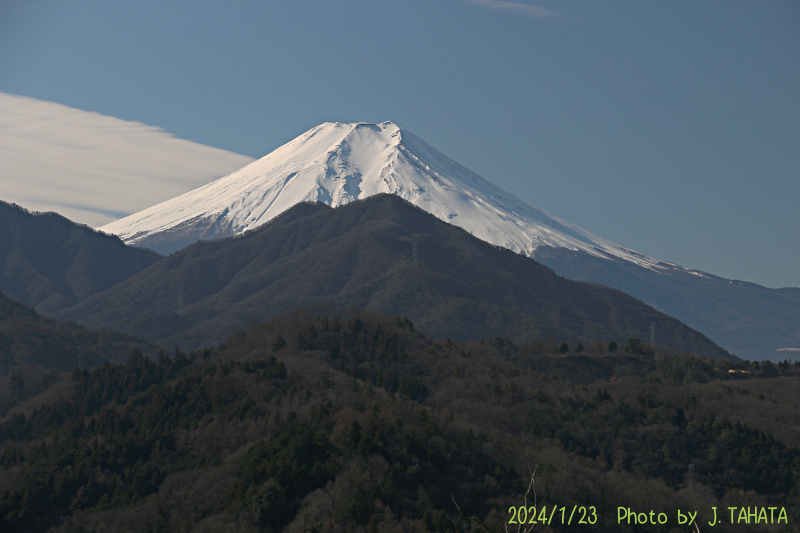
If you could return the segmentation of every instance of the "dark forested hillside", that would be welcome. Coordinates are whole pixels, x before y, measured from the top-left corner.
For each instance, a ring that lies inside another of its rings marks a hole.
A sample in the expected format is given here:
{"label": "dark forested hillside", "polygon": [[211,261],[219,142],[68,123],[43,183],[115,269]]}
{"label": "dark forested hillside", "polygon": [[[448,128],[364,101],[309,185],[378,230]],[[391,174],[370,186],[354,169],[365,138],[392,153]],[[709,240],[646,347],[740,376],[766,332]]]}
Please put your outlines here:
{"label": "dark forested hillside", "polygon": [[161,256],[149,250],[127,246],[117,237],[100,233],[84,225],[77,224],[55,213],[32,213],[16,205],[0,201],[0,289],[25,304],[43,313],[53,314],[115,284],[159,260]]}
{"label": "dark forested hillside", "polygon": [[87,367],[98,365],[107,360],[114,362],[123,361],[134,347],[138,346],[149,352],[154,347],[149,343],[128,334],[111,331],[90,330],[73,322],[42,317],[33,310],[0,292],[0,376],[18,366],[40,366],[62,370],[73,371],[78,365],[80,356],[84,359],[83,364]]}
{"label": "dark forested hillside", "polygon": [[555,275],[551,269],[510,251],[487,244],[392,195],[379,195],[335,209],[319,204],[299,204],[265,226],[240,237],[197,243],[66,311],[67,316],[92,327],[120,329],[166,346],[198,347],[218,342],[232,329],[304,305],[325,303],[342,309],[351,306],[410,317],[420,329],[431,334],[462,339],[502,336],[518,341],[555,337],[586,342],[598,338],[651,338],[684,351],[694,351],[715,358],[731,356],[700,333],[618,291],[598,285],[570,281]]}
{"label": "dark forested hillside", "polygon": [[[678,523],[678,511],[694,512],[703,532],[714,507],[724,510],[714,531],[795,531],[800,517],[800,428],[795,414],[800,406],[800,364],[756,364],[702,359],[631,339],[605,339],[585,348],[563,342],[517,344],[499,337],[471,343],[426,337],[407,319],[323,310],[297,312],[233,335],[217,348],[148,359],[136,350],[124,365],[108,365],[69,376],[70,397],[0,423],[0,529],[7,531],[313,531],[476,531],[478,519],[489,531],[504,531],[512,508],[521,507],[535,472],[527,503],[536,506],[537,531],[690,531],[691,525]],[[647,528],[618,521],[618,507],[666,514],[669,524]],[[729,507],[776,508],[772,523],[729,524]]]}

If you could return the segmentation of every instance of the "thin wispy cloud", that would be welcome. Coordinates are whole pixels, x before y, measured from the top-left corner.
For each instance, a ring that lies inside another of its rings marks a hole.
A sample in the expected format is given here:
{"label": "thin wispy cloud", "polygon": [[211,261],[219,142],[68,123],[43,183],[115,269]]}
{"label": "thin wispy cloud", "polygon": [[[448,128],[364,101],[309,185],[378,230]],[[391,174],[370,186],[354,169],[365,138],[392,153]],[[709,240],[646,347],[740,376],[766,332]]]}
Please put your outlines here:
{"label": "thin wispy cloud", "polygon": [[540,18],[558,16],[558,13],[549,9],[539,6],[503,0],[462,0],[466,3],[490,9],[510,12],[521,15]]}
{"label": "thin wispy cloud", "polygon": [[161,129],[137,122],[127,121],[32,98],[0,93],[0,199],[16,203],[32,210],[57,212],[74,221],[97,227],[198,187],[250,163],[253,158],[177,138]]}

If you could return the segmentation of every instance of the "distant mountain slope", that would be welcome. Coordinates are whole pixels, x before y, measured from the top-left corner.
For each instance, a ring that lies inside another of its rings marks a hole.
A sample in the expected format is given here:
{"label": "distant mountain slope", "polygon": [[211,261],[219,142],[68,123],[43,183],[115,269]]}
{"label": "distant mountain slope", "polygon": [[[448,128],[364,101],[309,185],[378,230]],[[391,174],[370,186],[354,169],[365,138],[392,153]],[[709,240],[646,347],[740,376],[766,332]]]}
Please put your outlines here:
{"label": "distant mountain slope", "polygon": [[239,237],[196,243],[105,291],[65,311],[66,315],[93,327],[116,328],[162,343],[190,348],[220,341],[230,329],[303,305],[325,303],[339,307],[353,306],[409,316],[421,329],[432,334],[466,339],[502,335],[518,340],[553,337],[578,340],[644,338],[655,328],[660,340],[716,358],[729,356],[706,337],[624,293],[601,286],[565,280],[533,260],[484,242],[393,195],[379,195],[332,210],[323,204],[299,204],[265,226]]}
{"label": "distant mountain slope", "polygon": [[113,285],[159,260],[161,256],[149,250],[126,246],[118,237],[103,234],[83,225],[76,224],[55,213],[32,213],[16,205],[0,201],[0,289],[22,302],[44,313],[55,313]]}
{"label": "distant mountain slope", "polygon": [[590,256],[581,252],[543,246],[536,252],[535,259],[554,269],[560,275],[573,279],[598,283],[621,290],[638,298],[661,311],[677,317],[688,325],[705,333],[725,348],[738,356],[753,359],[789,360],[800,357],[800,351],[784,349],[800,347],[800,288],[771,289],[752,283],[726,279],[704,273],[673,270],[659,273],[627,262]]}
{"label": "distant mountain slope", "polygon": [[154,346],[130,335],[111,331],[93,331],[68,321],[45,318],[0,291],[0,375],[19,365],[32,366],[40,365],[49,368],[56,368],[60,370],[72,371],[79,365],[79,355],[85,357],[83,362],[86,367],[98,365],[107,360],[117,362],[125,360],[131,353],[134,347],[138,347],[145,352],[153,352]]}

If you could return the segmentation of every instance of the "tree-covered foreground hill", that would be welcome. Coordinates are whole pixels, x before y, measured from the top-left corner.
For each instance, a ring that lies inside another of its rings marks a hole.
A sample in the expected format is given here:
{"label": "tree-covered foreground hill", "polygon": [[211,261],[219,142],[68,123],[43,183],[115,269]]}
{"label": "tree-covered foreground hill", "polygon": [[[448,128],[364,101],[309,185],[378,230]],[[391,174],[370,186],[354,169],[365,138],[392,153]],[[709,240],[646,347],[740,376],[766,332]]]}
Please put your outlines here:
{"label": "tree-covered foreground hill", "polygon": [[[581,347],[554,342],[518,346],[499,338],[468,344],[420,335],[409,320],[360,313],[296,312],[233,335],[217,348],[150,359],[135,351],[126,363],[75,373],[67,380],[69,391],[60,401],[8,417],[0,426],[0,531],[449,531],[503,531],[527,500],[526,520],[532,520],[535,505],[536,531],[695,531],[693,524],[678,521],[693,512],[700,531],[797,531],[800,516],[800,364],[737,364],[675,354],[632,340]],[[667,519],[665,524],[645,525],[619,519],[620,508]],[[740,508],[757,513],[745,524]],[[715,506],[721,523],[708,527]],[[759,510],[771,519],[765,525]]]}

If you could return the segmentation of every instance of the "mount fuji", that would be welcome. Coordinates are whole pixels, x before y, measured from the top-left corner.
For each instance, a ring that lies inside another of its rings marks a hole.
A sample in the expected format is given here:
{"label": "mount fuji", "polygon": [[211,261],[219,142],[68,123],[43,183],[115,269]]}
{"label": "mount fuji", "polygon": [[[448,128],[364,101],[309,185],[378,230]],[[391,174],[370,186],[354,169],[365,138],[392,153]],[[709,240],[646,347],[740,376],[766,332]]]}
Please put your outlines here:
{"label": "mount fuji", "polygon": [[446,156],[415,135],[391,122],[375,123],[324,123],[310,130],[253,163],[204,186],[99,228],[103,232],[115,234],[127,243],[170,254],[198,241],[238,235],[258,227],[301,202],[321,202],[334,208],[382,193],[397,195],[443,221],[463,229],[482,240],[538,260],[567,278],[604,284],[623,291],[705,333],[729,351],[745,357],[781,359],[800,350],[800,288],[770,289],[751,283],[730,280],[643,255],[605,239],[526,202],[505,191]]}
{"label": "mount fuji", "polygon": [[645,256],[597,236],[542,209],[524,202],[439,152],[420,138],[391,122],[377,123],[323,123],[260,159],[207,185],[104,226],[99,230],[117,235],[127,243],[169,254],[198,240],[236,235],[260,226],[299,202],[321,202],[334,207],[382,193],[394,194],[441,219],[466,230],[482,240],[531,257],[539,247],[545,246],[584,252],[592,256],[617,258],[650,268],[677,266]]}

